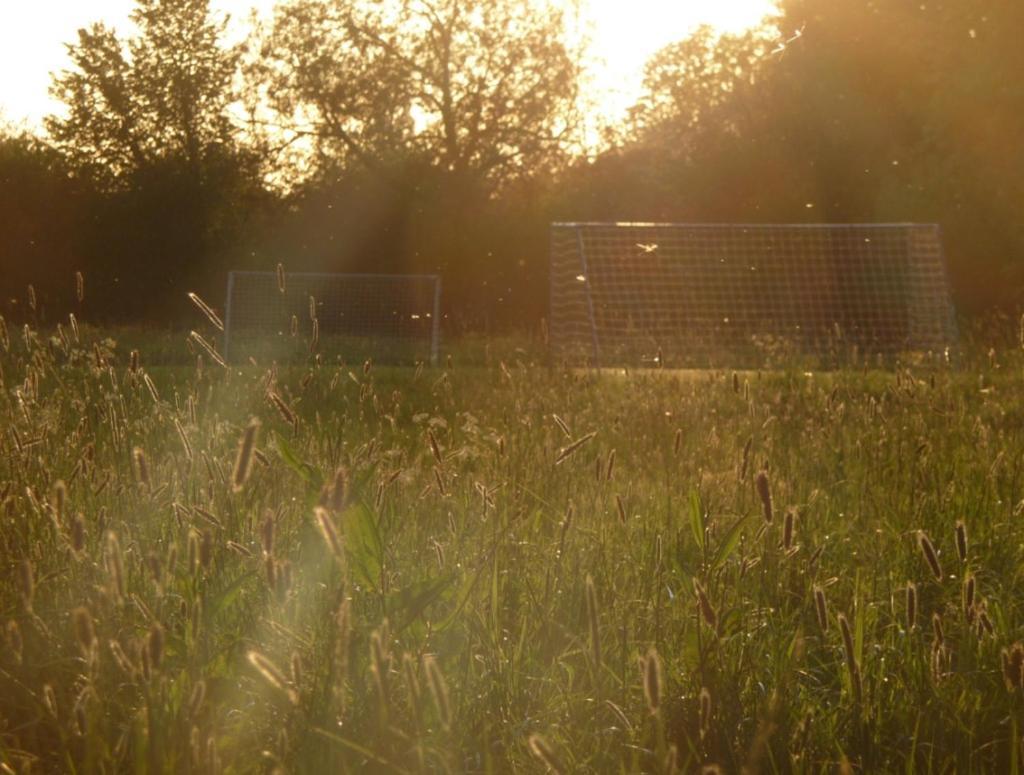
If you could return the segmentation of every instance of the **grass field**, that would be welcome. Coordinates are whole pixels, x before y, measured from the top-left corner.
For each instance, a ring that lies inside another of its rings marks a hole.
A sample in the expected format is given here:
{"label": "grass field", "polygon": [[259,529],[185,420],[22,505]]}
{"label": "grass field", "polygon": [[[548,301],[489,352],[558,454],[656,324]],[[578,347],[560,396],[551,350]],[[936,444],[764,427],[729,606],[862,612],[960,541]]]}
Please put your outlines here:
{"label": "grass field", "polygon": [[717,766],[723,772],[1018,772],[1024,705],[1024,578],[1024,358],[1012,349],[956,367],[830,372],[589,373],[545,367],[514,346],[465,366],[456,345],[449,366],[417,371],[360,364],[283,369],[151,364],[143,340],[138,361],[95,330],[51,336],[11,328],[0,340],[0,563],[0,772],[696,772]]}

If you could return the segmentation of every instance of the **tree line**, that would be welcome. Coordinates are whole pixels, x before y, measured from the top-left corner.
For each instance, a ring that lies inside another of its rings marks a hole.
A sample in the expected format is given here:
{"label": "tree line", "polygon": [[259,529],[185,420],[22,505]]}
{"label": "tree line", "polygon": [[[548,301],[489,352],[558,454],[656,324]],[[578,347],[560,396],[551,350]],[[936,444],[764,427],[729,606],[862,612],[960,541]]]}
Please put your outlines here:
{"label": "tree line", "polygon": [[53,75],[52,93],[66,108],[46,121],[45,134],[0,129],[0,311],[9,318],[55,319],[76,305],[75,271],[86,278],[84,306],[90,320],[178,323],[188,315],[187,290],[218,302],[229,268],[323,271],[440,272],[449,326],[477,328],[535,325],[546,312],[548,223],[559,220],[770,222],[934,221],[942,224],[957,303],[966,312],[1020,305],[1024,254],[1024,88],[1019,79],[1024,52],[1014,38],[1024,23],[1024,6],[1015,0],[964,0],[958,4],[897,0],[783,0],[767,26],[738,35],[719,35],[706,27],[658,52],[646,66],[643,92],[624,122],[593,136],[583,63],[586,55],[559,11],[531,0],[286,0],[240,44],[227,43],[226,20],[211,13],[208,0],[136,0],[131,38],[96,23],[68,44],[69,68]]}

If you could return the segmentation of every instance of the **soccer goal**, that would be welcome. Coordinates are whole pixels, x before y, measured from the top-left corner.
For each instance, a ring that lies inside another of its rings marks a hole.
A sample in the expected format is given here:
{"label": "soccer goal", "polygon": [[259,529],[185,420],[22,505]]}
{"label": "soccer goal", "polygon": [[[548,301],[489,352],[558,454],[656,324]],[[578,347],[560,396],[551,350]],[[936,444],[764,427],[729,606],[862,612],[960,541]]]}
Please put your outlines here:
{"label": "soccer goal", "polygon": [[301,359],[315,353],[352,362],[366,358],[391,363],[437,362],[439,348],[441,279],[433,275],[340,274],[233,271],[228,275],[223,344],[224,357],[236,361],[254,358],[258,361]]}
{"label": "soccer goal", "polygon": [[557,359],[601,365],[733,365],[763,363],[769,356],[941,352],[956,341],[956,327],[938,226],[917,224],[769,225],[608,223],[555,223],[551,231],[550,330],[552,353]]}

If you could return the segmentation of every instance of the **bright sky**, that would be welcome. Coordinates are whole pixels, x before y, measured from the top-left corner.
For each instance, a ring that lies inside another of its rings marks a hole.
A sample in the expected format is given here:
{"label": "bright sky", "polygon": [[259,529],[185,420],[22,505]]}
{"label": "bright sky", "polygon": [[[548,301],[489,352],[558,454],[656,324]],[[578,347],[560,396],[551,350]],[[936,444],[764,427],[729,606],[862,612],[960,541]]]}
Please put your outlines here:
{"label": "bright sky", "polygon": [[[738,31],[758,23],[773,7],[772,0],[578,0],[583,29],[588,30],[592,41],[591,57],[595,59],[593,82],[601,94],[602,111],[611,119],[632,103],[639,92],[644,62],[656,51],[668,43],[684,38],[697,24],[706,23],[727,31]],[[48,96],[49,72],[62,69],[68,64],[64,44],[76,40],[76,30],[100,19],[124,34],[129,28],[128,18],[134,0],[2,0],[5,7],[0,13],[0,119],[38,127],[43,117],[56,109]],[[231,13],[233,34],[241,36],[251,7],[268,13],[275,0],[210,0],[215,10]],[[574,0],[561,0],[570,9]]]}

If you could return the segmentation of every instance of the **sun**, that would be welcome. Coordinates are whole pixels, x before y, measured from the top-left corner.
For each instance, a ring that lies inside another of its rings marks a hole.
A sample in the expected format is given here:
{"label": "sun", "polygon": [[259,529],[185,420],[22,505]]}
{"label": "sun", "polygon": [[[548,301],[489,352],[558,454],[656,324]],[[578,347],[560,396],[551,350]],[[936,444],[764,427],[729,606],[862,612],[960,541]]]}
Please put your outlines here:
{"label": "sun", "polygon": [[722,32],[739,32],[756,26],[777,9],[774,0],[563,0],[569,17],[575,17],[575,25],[590,41],[592,81],[597,92],[595,96],[600,111],[607,120],[614,120],[637,99],[641,89],[644,65],[654,53],[670,43],[684,39],[700,25],[708,25]]}

